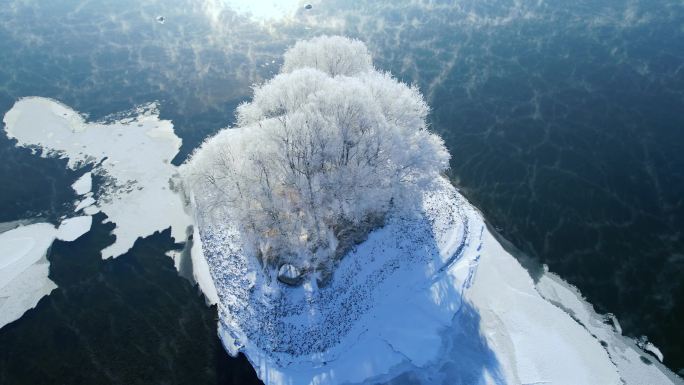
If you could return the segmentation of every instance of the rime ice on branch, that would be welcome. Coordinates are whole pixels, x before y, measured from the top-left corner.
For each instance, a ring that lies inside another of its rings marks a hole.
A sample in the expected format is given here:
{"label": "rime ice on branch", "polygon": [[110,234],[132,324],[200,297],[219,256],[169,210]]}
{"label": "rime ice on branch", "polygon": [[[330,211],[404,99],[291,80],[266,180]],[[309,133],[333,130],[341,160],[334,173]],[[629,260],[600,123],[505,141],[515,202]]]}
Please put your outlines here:
{"label": "rime ice on branch", "polygon": [[350,246],[363,240],[369,231],[380,225],[390,209],[414,209],[416,204],[410,199],[428,182],[447,168],[450,156],[440,137],[428,131],[425,120],[429,108],[417,87],[407,85],[374,68],[367,48],[362,42],[342,37],[323,36],[298,43],[286,52],[281,73],[262,85],[255,87],[253,100],[240,106],[237,111],[237,126],[220,132],[206,140],[182,169],[186,190],[191,191],[198,207],[214,221],[231,221],[238,224],[243,236],[254,249],[249,251],[268,268],[291,264],[305,272],[316,270],[329,271],[336,258],[343,256]]}

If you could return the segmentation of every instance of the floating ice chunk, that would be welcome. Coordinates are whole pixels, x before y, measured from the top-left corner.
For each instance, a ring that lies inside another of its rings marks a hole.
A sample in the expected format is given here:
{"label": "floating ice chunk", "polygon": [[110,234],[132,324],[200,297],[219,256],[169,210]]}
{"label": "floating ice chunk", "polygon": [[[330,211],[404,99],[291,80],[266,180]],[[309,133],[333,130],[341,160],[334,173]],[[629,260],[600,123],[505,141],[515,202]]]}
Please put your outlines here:
{"label": "floating ice chunk", "polygon": [[56,236],[57,231],[53,225],[46,223],[38,223],[30,225],[21,226],[0,234],[0,327],[20,318],[23,313],[35,306],[42,297],[50,293],[57,286],[48,278],[49,264],[45,257],[46,253]]}
{"label": "floating ice chunk", "polygon": [[96,206],[92,205],[89,206],[84,208],[83,210],[84,214],[89,215],[94,215],[100,211]]}
{"label": "floating ice chunk", "polygon": [[18,319],[27,311],[37,305],[41,298],[51,293],[58,286],[48,278],[49,272],[49,263],[37,263],[30,266],[18,275],[7,285],[0,288],[0,328]]}
{"label": "floating ice chunk", "polygon": [[649,341],[647,336],[642,336],[635,340],[637,346],[643,350],[652,354],[661,362],[663,361],[664,357],[661,351],[653,344]]}
{"label": "floating ice chunk", "polygon": [[[91,206],[95,203],[95,199],[92,197],[87,197],[81,201],[77,204],[73,212],[77,212],[83,209],[87,208]],[[91,215],[95,213],[90,214]]]}
{"label": "floating ice chunk", "polygon": [[81,236],[89,231],[92,225],[92,216],[81,216],[67,219],[62,222],[59,227],[56,236],[59,239],[63,241],[73,241],[77,239]]}
{"label": "floating ice chunk", "polygon": [[46,257],[47,251],[55,239],[66,241],[73,241],[90,230],[92,223],[92,216],[82,216],[63,220],[58,228],[48,223],[38,223],[20,226],[0,234],[0,327],[20,318],[26,311],[34,307],[42,297],[48,294],[57,287],[48,277],[49,273],[49,263]]}
{"label": "floating ice chunk", "polygon": [[661,362],[663,362],[664,358],[664,356],[660,349],[656,347],[653,343],[649,342],[646,342],[643,347],[643,349],[653,354]]}
{"label": "floating ice chunk", "polygon": [[92,190],[92,172],[87,172],[75,182],[71,186],[78,195],[84,195]]}

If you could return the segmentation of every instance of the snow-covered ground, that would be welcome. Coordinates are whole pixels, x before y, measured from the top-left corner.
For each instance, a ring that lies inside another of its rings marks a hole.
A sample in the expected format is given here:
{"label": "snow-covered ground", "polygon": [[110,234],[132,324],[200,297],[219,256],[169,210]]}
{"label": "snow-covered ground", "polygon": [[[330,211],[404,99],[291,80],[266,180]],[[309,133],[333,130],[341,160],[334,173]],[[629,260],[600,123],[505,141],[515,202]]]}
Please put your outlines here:
{"label": "snow-covered ground", "polygon": [[[229,353],[244,352],[266,384],[313,384],[380,383],[402,375],[422,383],[469,384],[485,383],[502,384],[652,384],[682,383],[679,379],[661,365],[651,365],[639,358],[646,353],[622,337],[577,299],[580,294],[568,290],[563,281],[546,274],[537,286],[526,270],[499,243],[485,226],[482,216],[446,181],[439,179],[424,197],[422,214],[394,214],[384,228],[377,230],[341,261],[331,282],[326,287],[317,287],[314,279],[299,287],[288,287],[267,276],[254,260],[243,253],[239,232],[229,223],[211,223],[200,213],[196,213],[199,226],[198,248],[209,268],[200,279],[217,294],[220,314],[219,334]],[[571,316],[568,309],[584,309],[584,314]]]}
{"label": "snow-covered ground", "polygon": [[[9,138],[16,138],[20,146],[42,148],[42,156],[58,156],[68,158],[68,168],[77,169],[92,164],[92,172],[85,173],[72,187],[84,198],[76,204],[75,212],[81,210],[89,216],[101,210],[117,226],[113,231],[117,241],[102,251],[103,258],[115,257],[125,253],[132,247],[136,239],[171,227],[173,237],[178,241],[185,240],[187,227],[191,224],[191,219],[185,212],[179,195],[174,191],[170,181],[176,172],[176,167],[170,163],[180,147],[181,141],[174,133],[172,123],[166,120],[160,120],[155,103],[143,106],[112,122],[87,122],[79,113],[60,103],[47,98],[32,97],[20,99],[4,117],[5,129]],[[91,191],[93,174],[105,181],[100,191],[95,194]]]}

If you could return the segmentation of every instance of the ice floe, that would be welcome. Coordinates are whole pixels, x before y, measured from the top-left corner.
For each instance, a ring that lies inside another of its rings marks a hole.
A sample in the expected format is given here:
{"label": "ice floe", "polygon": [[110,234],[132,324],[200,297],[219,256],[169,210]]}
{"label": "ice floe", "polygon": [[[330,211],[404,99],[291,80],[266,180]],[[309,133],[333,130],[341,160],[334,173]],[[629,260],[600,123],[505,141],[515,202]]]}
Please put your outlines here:
{"label": "ice floe", "polygon": [[77,181],[72,184],[72,187],[78,195],[85,195],[92,190],[92,172],[87,172],[80,177]]}
{"label": "ice floe", "polygon": [[[78,202],[75,207],[74,212],[78,212],[81,210],[87,209],[95,203],[95,199],[92,197],[86,197],[86,198]],[[98,210],[94,210],[94,212],[89,212],[90,215],[94,214]]]}
{"label": "ice floe", "polygon": [[49,273],[49,263],[45,255],[55,239],[67,241],[73,241],[90,230],[92,217],[87,216],[67,219],[58,228],[48,223],[38,223],[27,225],[21,225],[13,229],[0,233],[0,328],[19,318],[28,310],[34,307],[42,297],[48,294],[57,287],[48,277]]}
{"label": "ice floe", "polygon": [[78,217],[69,218],[61,222],[56,234],[56,238],[65,241],[73,241],[77,239],[82,235],[88,232],[92,225],[92,216],[80,216]]}
{"label": "ice floe", "polygon": [[116,226],[113,231],[117,241],[102,251],[103,258],[116,257],[128,251],[138,237],[143,237],[171,227],[173,237],[179,241],[185,240],[186,229],[191,223],[190,217],[184,212],[180,196],[174,192],[170,181],[176,170],[171,161],[180,148],[181,140],[174,134],[171,122],[159,119],[155,103],[140,107],[127,116],[113,122],[86,122],[85,118],[72,109],[51,99],[36,97],[20,99],[4,117],[5,129],[9,138],[16,138],[20,146],[42,148],[42,156],[56,156],[68,158],[68,167],[75,169],[89,165],[93,166],[92,173],[86,173],[72,186],[79,195],[87,194],[92,188],[92,178],[95,174],[105,181],[93,200],[87,197],[76,205],[76,211],[83,209],[84,213],[91,215],[101,210]]}
{"label": "ice floe", "polygon": [[[170,162],[178,151],[181,141],[174,133],[171,122],[159,120],[155,104],[140,107],[128,116],[112,122],[88,122],[77,112],[53,100],[36,97],[20,99],[4,117],[5,128],[8,137],[17,139],[18,145],[30,148],[40,148],[42,156],[54,156],[68,158],[68,167],[75,169],[91,165],[92,170],[83,174],[71,187],[82,198],[75,205],[74,212],[83,215],[64,219],[58,227],[45,223],[23,225],[0,234],[0,327],[19,318],[25,311],[35,306],[40,299],[57,287],[48,277],[49,263],[46,258],[47,251],[54,240],[73,241],[90,230],[93,214],[102,211],[116,226],[113,232],[116,237],[116,242],[102,251],[103,258],[120,256],[131,248],[136,239],[171,227],[173,238],[184,242],[186,230],[191,223],[190,218],[184,211],[180,196],[173,189],[171,179],[177,170]],[[94,175],[104,181],[97,192],[92,191]]]}

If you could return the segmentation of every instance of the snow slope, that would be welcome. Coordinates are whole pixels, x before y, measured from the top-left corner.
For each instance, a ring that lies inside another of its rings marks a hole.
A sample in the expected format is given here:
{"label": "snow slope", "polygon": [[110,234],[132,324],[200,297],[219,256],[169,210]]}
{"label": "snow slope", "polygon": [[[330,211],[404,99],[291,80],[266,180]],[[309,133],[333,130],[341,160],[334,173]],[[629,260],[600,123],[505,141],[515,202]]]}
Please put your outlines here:
{"label": "snow slope", "polygon": [[170,162],[180,149],[181,141],[174,133],[171,122],[159,119],[155,103],[143,106],[116,120],[109,122],[86,122],[83,116],[70,108],[51,99],[36,97],[20,99],[4,117],[5,129],[9,138],[16,138],[20,146],[42,148],[42,156],[58,156],[68,158],[68,166],[75,170],[88,164],[93,165],[93,171],[87,173],[72,186],[78,194],[85,195],[91,190],[93,174],[104,180],[104,187],[93,197],[87,196],[75,206],[90,216],[100,210],[117,226],[113,231],[117,241],[102,251],[103,258],[119,256],[129,250],[137,238],[171,227],[174,239],[185,240],[187,226],[191,225],[191,219],[184,211],[180,196],[174,192],[170,181],[177,169]]}
{"label": "snow slope", "polygon": [[[201,212],[196,213],[202,252],[217,294],[220,314],[219,335],[230,354],[244,352],[266,384],[315,384],[380,383],[394,379],[424,383],[467,384],[490,383],[501,384],[642,384],[643,377],[634,377],[631,372],[649,375],[653,368],[639,359],[616,365],[613,347],[604,348],[597,337],[560,307],[545,298],[523,267],[504,249],[487,229],[481,216],[447,181],[439,179],[424,196],[422,213],[414,215],[403,213],[393,214],[384,228],[377,230],[341,261],[331,282],[325,287],[317,288],[314,279],[297,288],[284,286],[262,270],[255,260],[244,254],[239,233],[230,222],[212,223]],[[618,346],[629,357],[645,354],[635,346]],[[663,375],[652,383],[677,383],[678,377]],[[609,343],[620,338],[613,332],[615,339],[601,338]],[[665,374],[668,369],[658,366],[654,369]],[[572,303],[572,295],[564,300]]]}

